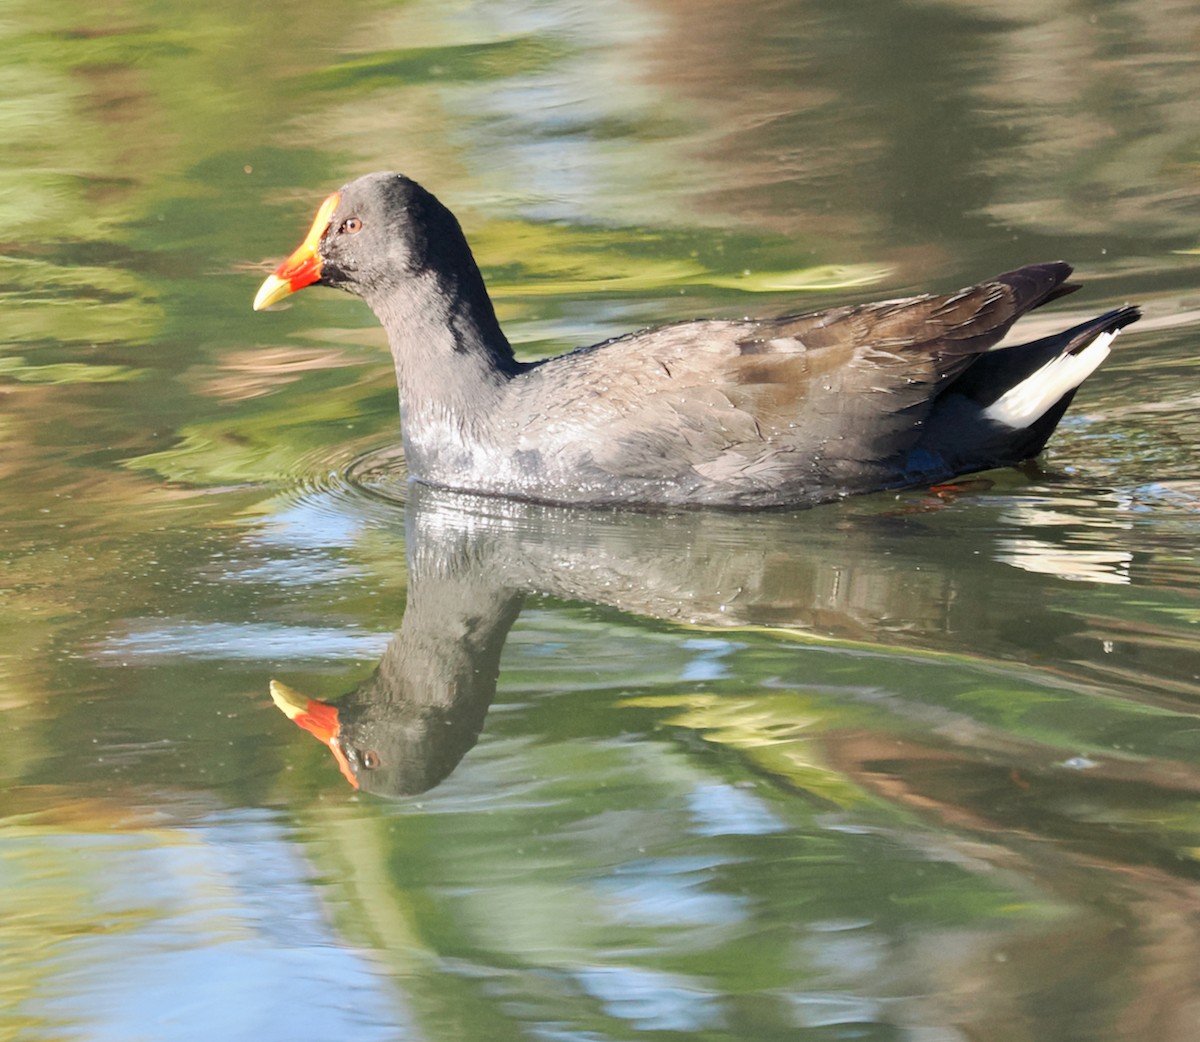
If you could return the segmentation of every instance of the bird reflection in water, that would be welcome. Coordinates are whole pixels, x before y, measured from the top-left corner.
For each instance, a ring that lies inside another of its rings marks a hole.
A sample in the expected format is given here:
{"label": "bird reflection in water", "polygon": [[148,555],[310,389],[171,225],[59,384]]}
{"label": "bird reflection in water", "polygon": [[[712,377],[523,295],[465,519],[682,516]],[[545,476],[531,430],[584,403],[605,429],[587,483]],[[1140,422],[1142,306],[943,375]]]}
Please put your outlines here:
{"label": "bird reflection in water", "polygon": [[[956,511],[956,538],[949,540],[930,512],[945,505],[943,499],[908,496],[899,504],[889,496],[815,511],[737,515],[704,511],[670,514],[576,509],[473,496],[411,485],[407,510],[408,599],[402,622],[371,678],[333,704],[311,698],[276,680],[271,685],[272,700],[288,717],[329,746],[345,779],[365,792],[392,798],[419,794],[443,782],[477,741],[498,683],[502,650],[527,594],[536,593],[702,628],[767,627],[813,637],[960,654],[967,644],[983,658],[1028,661],[1033,640],[1051,656],[1050,646],[1071,640],[1076,667],[1088,668],[1074,641],[1088,621],[1047,602],[1036,570],[1014,567],[1002,551],[1006,532],[992,509]],[[1050,559],[1069,562],[1071,551],[1060,526],[1037,531]],[[1018,635],[1011,630],[1011,604],[1025,602],[1031,617]]]}

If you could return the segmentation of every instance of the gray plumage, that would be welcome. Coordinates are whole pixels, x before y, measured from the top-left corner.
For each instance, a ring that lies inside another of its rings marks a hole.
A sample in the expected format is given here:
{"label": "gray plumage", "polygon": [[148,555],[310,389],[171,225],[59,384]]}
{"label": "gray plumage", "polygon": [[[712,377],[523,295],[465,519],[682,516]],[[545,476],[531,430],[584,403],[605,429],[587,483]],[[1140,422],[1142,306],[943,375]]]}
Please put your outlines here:
{"label": "gray plumage", "polygon": [[[1050,338],[991,352],[1021,315],[1076,288],[1066,283],[1072,268],[1063,262],[1032,265],[951,294],[920,296],[763,320],[683,322],[646,330],[545,361],[524,364],[513,357],[458,222],[431,194],[407,178],[391,173],[369,175],[344,187],[320,241],[321,283],[346,289],[364,298],[385,326],[395,362],[407,463],[412,477],[436,486],[559,503],[750,508],[809,504],[862,492],[931,482],[1026,459],[1040,452],[1082,379],[1103,359],[1111,334],[1140,317],[1135,307],[1115,310]],[[1026,406],[993,405],[1017,384]],[[1077,356],[1072,366],[1046,366],[1065,356]],[[1043,372],[1059,381],[1038,389]]]}

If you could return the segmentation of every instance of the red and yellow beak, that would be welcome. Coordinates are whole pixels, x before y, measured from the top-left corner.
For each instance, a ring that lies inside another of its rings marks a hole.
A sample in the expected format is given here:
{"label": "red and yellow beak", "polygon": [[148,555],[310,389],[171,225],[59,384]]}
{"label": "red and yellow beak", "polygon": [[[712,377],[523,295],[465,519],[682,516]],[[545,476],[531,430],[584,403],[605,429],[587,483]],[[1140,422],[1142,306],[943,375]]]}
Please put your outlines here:
{"label": "red and yellow beak", "polygon": [[288,718],[329,747],[343,776],[356,790],[359,784],[339,740],[341,726],[337,708],[331,704],[311,698],[273,678],[270,682],[270,691],[273,702]]}
{"label": "red and yellow beak", "polygon": [[255,311],[261,310],[275,303],[287,295],[315,282],[320,278],[322,264],[319,252],[320,241],[339,202],[339,193],[333,193],[324,200],[304,241],[264,282],[256,295],[253,305]]}

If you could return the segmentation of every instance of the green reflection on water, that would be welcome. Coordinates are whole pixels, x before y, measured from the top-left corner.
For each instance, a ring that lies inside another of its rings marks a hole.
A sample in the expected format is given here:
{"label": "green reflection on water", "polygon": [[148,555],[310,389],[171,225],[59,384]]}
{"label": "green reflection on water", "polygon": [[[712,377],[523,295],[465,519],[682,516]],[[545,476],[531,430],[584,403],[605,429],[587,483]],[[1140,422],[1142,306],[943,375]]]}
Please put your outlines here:
{"label": "green reflection on water", "polygon": [[[1193,261],[1196,157],[1194,11],[1139,2],[1096,11],[960,4],[514,5],[359,4],[341,8],[128,3],[113,11],[73,3],[9,6],[1,29],[0,288],[7,344],[0,361],[0,593],[0,904],[0,1034],[16,1038],[125,1037],[154,1024],[163,1037],[301,1037],[306,1027],[370,1038],[880,1037],[1190,1038],[1197,869],[1197,607]],[[1149,312],[1081,397],[1050,458],[1067,475],[991,476],[997,487],[950,499],[911,494],[789,518],[640,523],[562,515],[534,523],[480,508],[433,520],[479,557],[477,575],[529,587],[480,738],[438,789],[393,803],[351,793],[322,747],[280,718],[266,696],[272,675],[343,706],[419,596],[403,553],[441,542],[404,532],[403,508],[348,481],[350,466],[395,440],[395,396],[382,338],[358,303],[314,291],[286,313],[253,316],[247,304],[263,272],[295,243],[320,198],[350,175],[397,166],[424,180],[462,215],[513,339],[538,356],[663,320],[822,305],[955,284],[1057,254],[1081,263],[1089,309],[1136,298]],[[187,990],[145,988],[174,971]]]}

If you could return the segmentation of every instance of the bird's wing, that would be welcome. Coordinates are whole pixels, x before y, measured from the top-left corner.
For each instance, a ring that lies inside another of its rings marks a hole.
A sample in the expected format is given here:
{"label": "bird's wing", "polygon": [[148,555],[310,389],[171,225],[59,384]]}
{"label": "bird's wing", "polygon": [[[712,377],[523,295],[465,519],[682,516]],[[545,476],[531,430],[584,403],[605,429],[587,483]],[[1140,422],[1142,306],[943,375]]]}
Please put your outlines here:
{"label": "bird's wing", "polygon": [[662,475],[667,461],[681,476],[691,468],[704,480],[742,482],[761,489],[804,470],[835,484],[867,465],[900,457],[919,439],[922,422],[940,391],[1002,338],[1020,314],[1062,293],[1068,265],[1036,265],[951,294],[914,297],[755,322],[687,322],[637,333],[563,359],[558,390],[576,388],[575,416],[603,434],[589,445],[590,460],[602,471],[626,479]]}

